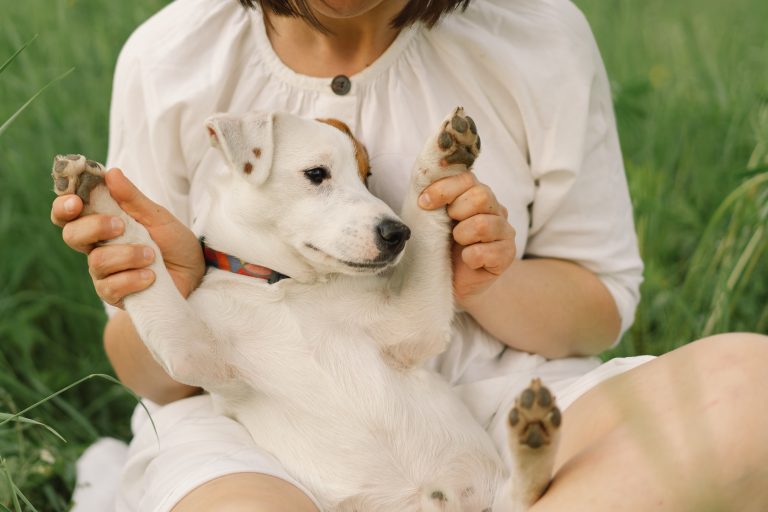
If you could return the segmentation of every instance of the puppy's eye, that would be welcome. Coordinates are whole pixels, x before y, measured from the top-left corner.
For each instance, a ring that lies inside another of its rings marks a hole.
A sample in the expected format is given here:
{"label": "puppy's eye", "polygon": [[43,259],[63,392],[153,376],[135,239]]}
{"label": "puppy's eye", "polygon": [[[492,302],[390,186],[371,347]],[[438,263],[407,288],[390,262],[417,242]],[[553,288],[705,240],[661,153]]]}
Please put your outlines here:
{"label": "puppy's eye", "polygon": [[326,168],[322,167],[315,167],[304,171],[304,174],[308,180],[310,180],[313,184],[318,185],[322,183],[326,179],[330,178],[330,173]]}

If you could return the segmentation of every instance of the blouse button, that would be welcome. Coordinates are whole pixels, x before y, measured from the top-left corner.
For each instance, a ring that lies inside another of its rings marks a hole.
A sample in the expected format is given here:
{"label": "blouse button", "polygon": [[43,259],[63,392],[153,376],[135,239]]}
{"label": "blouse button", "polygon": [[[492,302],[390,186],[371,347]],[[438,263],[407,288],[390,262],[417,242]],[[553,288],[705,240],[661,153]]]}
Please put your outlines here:
{"label": "blouse button", "polygon": [[343,75],[338,75],[332,79],[331,88],[335,94],[340,95],[346,95],[350,91],[351,87],[351,81],[347,76]]}

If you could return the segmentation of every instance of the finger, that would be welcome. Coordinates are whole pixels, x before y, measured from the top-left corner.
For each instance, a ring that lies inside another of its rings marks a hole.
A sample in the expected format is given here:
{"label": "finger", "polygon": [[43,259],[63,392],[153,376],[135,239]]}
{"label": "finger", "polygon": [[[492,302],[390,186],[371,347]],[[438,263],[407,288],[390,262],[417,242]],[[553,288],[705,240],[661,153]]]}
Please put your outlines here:
{"label": "finger", "polygon": [[77,218],[82,211],[83,205],[82,201],[77,195],[71,194],[61,196],[56,197],[53,202],[51,210],[51,221],[57,226],[62,227],[68,222]]}
{"label": "finger", "polygon": [[155,277],[154,272],[148,269],[136,269],[117,273],[100,280],[94,281],[96,291],[100,298],[109,304],[120,307],[122,300],[129,295],[143,290],[153,283]]}
{"label": "finger", "polygon": [[113,274],[128,270],[139,269],[148,265],[154,260],[154,252],[150,247],[139,245],[125,245],[121,244],[97,247],[91,251],[88,257],[89,272],[94,280],[101,280]]}
{"label": "finger", "polygon": [[452,202],[448,206],[447,210],[448,214],[452,219],[461,221],[477,214],[492,214],[504,217],[503,213],[505,209],[499,204],[495,195],[486,184],[478,183],[461,194]]}
{"label": "finger", "polygon": [[478,243],[485,243],[508,239],[514,240],[515,235],[515,231],[505,218],[498,215],[484,214],[478,214],[460,222],[453,227],[453,237],[456,242],[464,246],[468,246]]}
{"label": "finger", "polygon": [[110,169],[105,176],[105,181],[112,197],[124,211],[136,220],[147,227],[152,227],[174,221],[176,220],[167,210],[148,198],[124,175],[120,169]]}
{"label": "finger", "polygon": [[495,275],[499,275],[505,271],[514,260],[515,256],[515,246],[513,240],[500,240],[495,242],[476,244],[464,248],[461,252],[462,261],[469,267],[475,270],[483,269]]}
{"label": "finger", "polygon": [[451,203],[463,193],[472,187],[477,184],[477,178],[470,172],[464,172],[457,175],[441,179],[428,186],[421,194],[418,201],[420,207],[429,210],[439,208]]}
{"label": "finger", "polygon": [[98,242],[112,239],[123,233],[124,227],[123,221],[119,218],[106,215],[98,215],[94,214],[85,216],[65,224],[62,231],[62,237],[67,245],[78,252],[89,253]]}

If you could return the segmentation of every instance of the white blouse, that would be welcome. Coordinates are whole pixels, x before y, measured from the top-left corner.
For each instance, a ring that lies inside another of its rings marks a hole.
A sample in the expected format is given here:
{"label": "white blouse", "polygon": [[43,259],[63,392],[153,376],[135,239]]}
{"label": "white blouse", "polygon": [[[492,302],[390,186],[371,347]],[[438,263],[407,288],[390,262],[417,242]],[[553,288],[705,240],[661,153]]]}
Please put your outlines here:
{"label": "white blouse", "polygon": [[607,79],[593,36],[582,14],[567,0],[474,0],[465,12],[456,11],[430,30],[418,24],[402,31],[384,54],[363,71],[351,77],[350,92],[338,96],[331,88],[331,79],[299,75],[284,65],[270,46],[260,11],[245,11],[236,0],[176,0],[143,24],[128,40],[118,60],[113,89],[108,165],[120,167],[148,195],[197,230],[209,207],[208,183],[219,172],[218,155],[208,144],[204,120],[215,111],[278,110],[309,117],[334,117],[344,120],[368,148],[372,164],[371,191],[398,210],[413,162],[423,144],[451,108],[462,104],[478,125],[483,149],[474,171],[509,210],[509,221],[517,231],[518,255],[569,259],[596,273],[614,296],[622,319],[622,332],[631,325],[639,296],[642,271]]}

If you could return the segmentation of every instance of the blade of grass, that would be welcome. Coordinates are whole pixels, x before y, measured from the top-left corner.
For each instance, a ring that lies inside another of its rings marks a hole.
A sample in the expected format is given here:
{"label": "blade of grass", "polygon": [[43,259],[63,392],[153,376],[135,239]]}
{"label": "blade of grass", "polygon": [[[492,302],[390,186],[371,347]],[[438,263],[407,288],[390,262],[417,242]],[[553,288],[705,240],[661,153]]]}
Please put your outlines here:
{"label": "blade of grass", "polygon": [[0,126],[0,136],[17,117],[39,96],[49,87],[55,83],[61,80],[73,72],[75,68],[73,67],[61,75],[53,79],[39,90],[28,100],[12,115]]}
{"label": "blade of grass", "polygon": [[39,34],[35,34],[30,40],[21,47],[8,59],[0,66],[0,74],[10,65],[21,52],[33,42],[37,39],[38,35]]}
{"label": "blade of grass", "polygon": [[11,421],[39,426],[43,427],[51,433],[65,443],[66,441],[56,430],[49,426],[41,422],[24,417],[20,416],[19,417],[11,418],[12,415],[8,413],[4,413],[0,412],[0,419],[8,419]]}
{"label": "blade of grass", "polygon": [[44,398],[22,410],[12,415],[0,422],[1,426],[17,418],[38,406],[49,401],[67,391],[88,380],[95,378],[100,378],[116,384],[124,388],[130,395],[134,397],[147,413],[157,437],[157,432],[155,424],[148,409],[141,400],[141,398],[115,378],[105,374],[90,374],[70,384],[50,395]]}
{"label": "blade of grass", "polygon": [[5,474],[6,478],[9,488],[15,512],[21,512],[21,509],[18,497],[15,491],[15,485],[13,481],[4,458],[0,458],[0,468]]}
{"label": "blade of grass", "polygon": [[[52,403],[66,413],[75,422],[80,425],[81,429],[94,439],[98,436],[98,433],[85,416],[81,414],[77,407],[75,407],[66,400],[62,399],[57,396],[49,395]],[[33,388],[42,394],[52,392],[38,379],[31,376],[38,372],[36,371],[29,376],[29,381]],[[25,366],[31,368],[35,368],[31,358],[27,357]],[[23,354],[27,356],[30,354]]]}
{"label": "blade of grass", "polygon": [[13,486],[13,491],[21,500],[30,509],[34,512],[38,512],[37,510],[21,491],[14,483]]}

